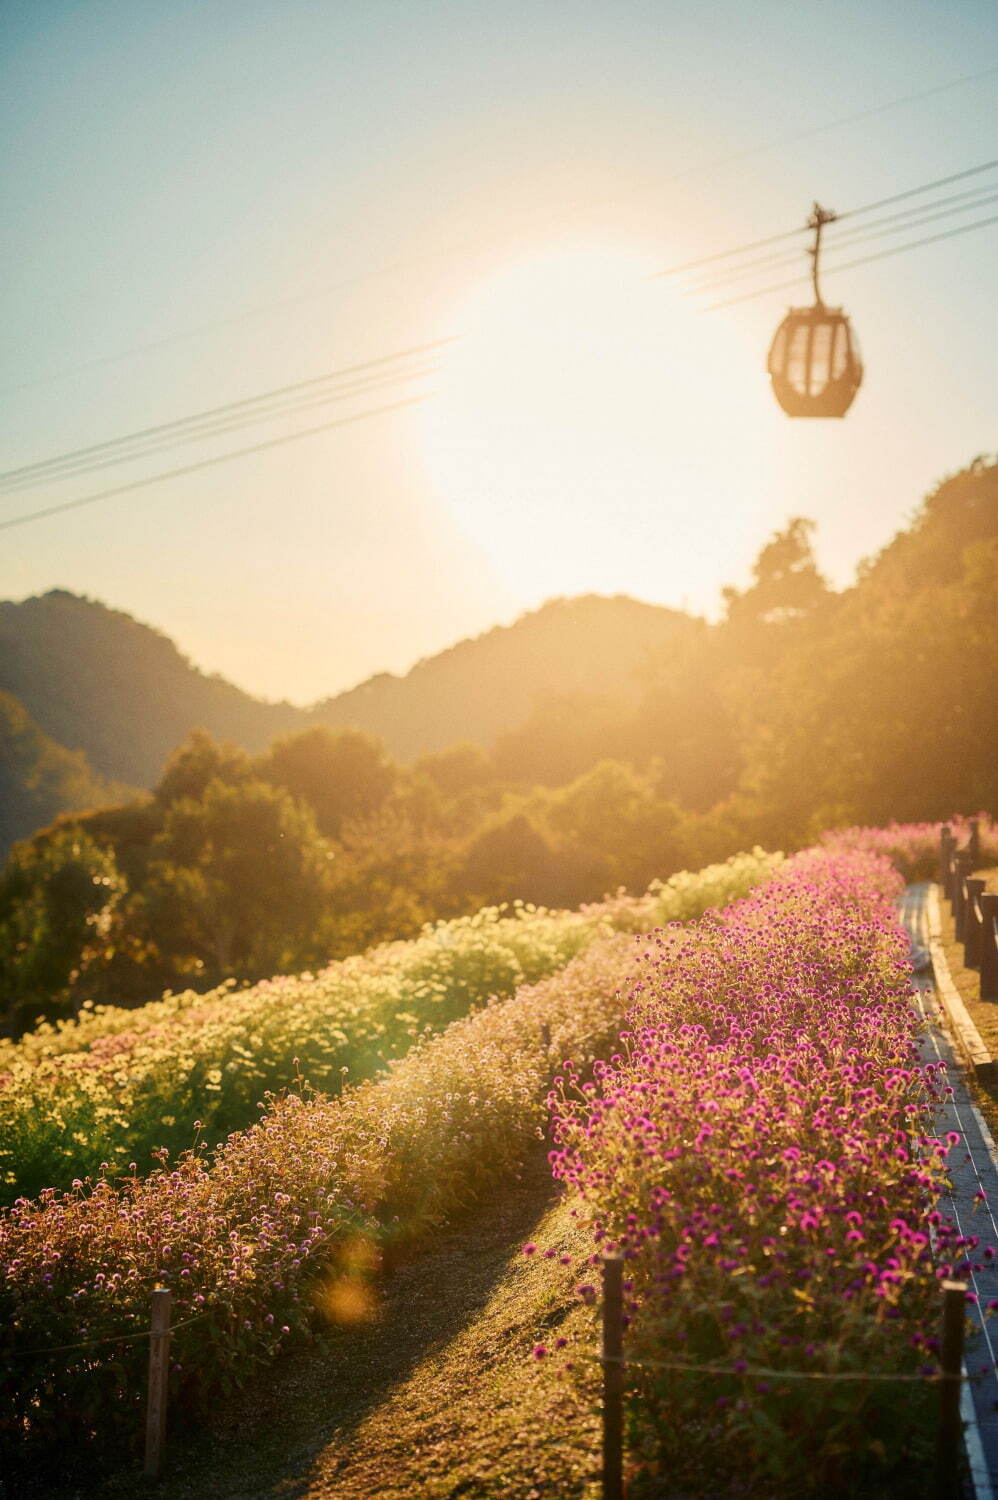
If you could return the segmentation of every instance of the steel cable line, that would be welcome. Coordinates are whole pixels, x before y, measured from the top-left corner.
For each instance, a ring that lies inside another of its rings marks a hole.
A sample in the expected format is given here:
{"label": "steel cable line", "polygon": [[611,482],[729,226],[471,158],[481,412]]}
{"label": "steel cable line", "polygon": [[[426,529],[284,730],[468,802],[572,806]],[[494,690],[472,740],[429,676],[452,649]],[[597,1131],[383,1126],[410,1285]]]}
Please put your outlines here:
{"label": "steel cable line", "polygon": [[[414,378],[427,372],[425,368],[405,369],[402,362],[446,346],[453,339],[443,339],[409,348],[206,410],[0,473],[0,491],[8,492],[93,471],[161,451],[177,443],[195,441],[283,414],[293,414],[303,392],[335,384],[322,400],[344,399],[370,385]],[[830,241],[829,248],[852,243],[863,243],[881,234],[896,232],[898,220],[909,219],[909,227],[994,202],[991,189],[979,187],[922,205],[906,208]],[[870,203],[840,215],[838,220],[854,218],[874,209],[925,193],[939,186],[998,166],[995,160]],[[766,268],[792,264],[797,257],[780,254],[755,259],[751,264],[734,268],[691,289],[692,293],[717,290]],[[769,244],[806,231],[798,229],[753,244]],[[318,400],[301,403],[303,410],[322,403]],[[722,259],[739,252],[731,251],[713,259]],[[346,377],[360,375],[351,385]],[[385,366],[401,367],[386,372]]]}
{"label": "steel cable line", "polygon": [[178,433],[190,426],[229,413],[249,409],[277,398],[338,381],[437,350],[454,341],[453,336],[409,347],[369,360],[346,366],[325,374],[290,383],[250,397],[241,398],[185,417],[154,425],[123,436],[67,452],[9,470],[0,472],[0,486],[6,487],[70,462],[105,454],[122,446],[171,433]]}
{"label": "steel cable line", "polygon": [[[196,327],[89,360],[68,368],[2,388],[0,394],[9,394],[47,384],[90,369],[118,362],[138,354],[171,345],[225,327],[232,326],[285,307],[318,300],[348,286],[404,270],[413,264],[449,257],[465,249],[484,242],[481,238],[472,238],[453,245],[353,275],[314,291],[281,299],[201,324]],[[685,168],[664,178],[665,183],[681,180],[691,175],[721,170],[728,165],[818,135],[998,74],[998,64],[883,103],[853,114],[843,116],[774,141],[761,143],[730,155]],[[724,253],[653,275],[671,275],[735,252]],[[804,231],[795,230],[745,248],[755,248]]]}
{"label": "steel cable line", "polygon": [[[986,219],[958,227],[857,259],[822,269],[823,275],[857,267],[933,243],[945,240],[998,223],[998,214]],[[810,274],[806,272],[798,276],[783,282],[754,290],[707,306],[703,311],[712,312],[772,292],[792,287],[811,280]]]}
{"label": "steel cable line", "polygon": [[[943,199],[931,204],[914,207],[858,227],[843,235],[829,234],[824,243],[825,252],[866,243],[891,234],[903,233],[915,227],[989,206],[998,199],[998,190],[992,185],[953,197],[968,200],[944,209],[942,205],[953,200]],[[739,280],[800,262],[800,251],[763,257],[748,265],[703,281],[686,289],[685,294],[690,296],[721,289]]]}
{"label": "steel cable line", "polygon": [[236,431],[299,414],[322,406],[347,400],[392,386],[422,379],[439,369],[439,364],[424,362],[402,371],[376,373],[315,396],[283,398],[281,402],[242,414],[216,418],[175,435],[145,440],[141,446],[113,452],[108,456],[81,460],[12,485],[0,486],[5,495],[16,495],[42,484],[55,482],[92,473]]}
{"label": "steel cable line", "polygon": [[[809,232],[807,224],[797,228],[742,245],[650,274],[649,279],[658,279],[681,274],[725,259],[729,259]],[[989,161],[894,195],[865,204],[837,215],[837,222],[863,214],[905,199],[998,167],[998,159]]]}
{"label": "steel cable line", "polygon": [[[975,208],[980,200],[987,202],[996,189],[995,182],[938,199],[928,204],[921,203],[854,227],[843,234],[835,233],[839,218],[851,215],[838,216],[829,226],[829,231],[824,242],[826,248],[858,242],[873,230],[881,226],[897,223],[899,232],[914,226],[920,221],[914,217],[950,204],[954,214]],[[799,260],[800,250],[790,251],[778,251],[766,256],[754,258],[747,266],[710,272],[703,282],[690,288],[690,292],[704,290],[750,274],[754,271],[794,263]]]}
{"label": "steel cable line", "polygon": [[428,398],[424,395],[406,398],[348,416],[336,418],[322,424],[290,434],[266,440],[154,475],[139,479],[73,500],[52,505],[5,520],[0,520],[0,532],[45,518],[91,505],[103,500],[223,464],[237,458],[278,447],[337,428],[419,404]]}

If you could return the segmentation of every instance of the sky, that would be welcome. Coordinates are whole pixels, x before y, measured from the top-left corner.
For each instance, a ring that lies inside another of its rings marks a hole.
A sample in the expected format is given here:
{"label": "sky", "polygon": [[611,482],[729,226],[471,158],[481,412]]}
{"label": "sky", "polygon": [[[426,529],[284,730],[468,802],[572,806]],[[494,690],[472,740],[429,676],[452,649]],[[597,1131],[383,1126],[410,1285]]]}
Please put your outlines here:
{"label": "sky", "polygon": [[[361,372],[370,383],[337,401],[137,457],[130,462],[0,493],[0,521],[265,442],[267,449],[0,532],[0,598],[19,599],[61,586],[124,610],[168,633],[194,662],[261,696],[309,702],[433,653],[562,594],[620,593],[716,616],[723,584],[744,584],[764,540],[796,514],[815,519],[818,562],[839,587],[900,528],[937,481],[998,444],[998,225],[828,277],[825,300],[846,307],[860,340],[867,373],[853,409],[842,422],[789,421],[774,404],[765,374],[765,350],[786,306],[808,292],[779,290],[711,313],[658,271],[802,226],[815,199],[841,212],[998,158],[998,10],[991,0],[857,0],[690,4],[628,0],[408,0],[152,3],[129,0],[3,0],[0,24],[0,471],[19,467],[446,338],[454,342]],[[995,214],[994,205],[856,247],[856,257]],[[995,172],[939,190],[985,189]],[[342,419],[342,425],[287,443],[299,430]]]}

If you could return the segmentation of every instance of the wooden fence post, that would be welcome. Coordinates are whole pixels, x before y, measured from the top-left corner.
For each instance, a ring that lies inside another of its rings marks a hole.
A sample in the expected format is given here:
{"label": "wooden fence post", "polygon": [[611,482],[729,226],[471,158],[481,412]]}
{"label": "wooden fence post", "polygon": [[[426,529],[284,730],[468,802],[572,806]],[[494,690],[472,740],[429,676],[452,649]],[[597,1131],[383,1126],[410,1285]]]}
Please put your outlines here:
{"label": "wooden fence post", "polygon": [[603,1465],[602,1488],[603,1500],[623,1500],[623,1318],[622,1256],[606,1255],[602,1257],[603,1283],[602,1357],[603,1361]]}
{"label": "wooden fence post", "polygon": [[959,1500],[963,1493],[960,1470],[962,1428],[960,1405],[962,1364],[966,1310],[966,1284],[946,1279],[942,1284],[943,1309],[940,1363],[943,1376],[940,1387],[936,1456],[935,1500]]}
{"label": "wooden fence post", "polygon": [[980,980],[980,999],[985,1000],[998,1000],[998,893],[984,891],[980,898],[981,918]]}
{"label": "wooden fence post", "polygon": [[985,890],[986,884],[984,877],[968,876],[966,880],[966,898],[964,914],[964,967],[977,970],[980,966],[982,930],[983,926],[980,899]]}
{"label": "wooden fence post", "polygon": [[956,879],[956,835],[948,825],[945,831],[945,879],[942,883],[948,903],[953,907],[953,886]]}
{"label": "wooden fence post", "polygon": [[970,873],[970,857],[968,851],[960,851],[954,856],[953,897],[952,908],[956,941],[963,942],[964,936],[966,899],[965,880]]}
{"label": "wooden fence post", "polygon": [[152,1294],[145,1457],[144,1474],[151,1479],[159,1479],[165,1447],[170,1337],[171,1290],[157,1288]]}
{"label": "wooden fence post", "polygon": [[952,867],[955,839],[950,826],[945,824],[941,831],[941,885],[944,897],[952,901]]}

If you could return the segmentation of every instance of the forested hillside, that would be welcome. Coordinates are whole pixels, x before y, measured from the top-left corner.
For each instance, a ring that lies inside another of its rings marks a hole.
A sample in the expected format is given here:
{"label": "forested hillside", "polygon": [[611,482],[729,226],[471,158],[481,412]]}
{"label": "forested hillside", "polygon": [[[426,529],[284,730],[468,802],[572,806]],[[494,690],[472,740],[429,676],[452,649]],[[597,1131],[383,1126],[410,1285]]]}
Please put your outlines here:
{"label": "forested hillside", "polygon": [[417,664],[404,678],[385,673],[311,708],[260,701],[221,678],[201,673],[162,633],[102,604],[57,589],[41,597],[0,605],[0,689],[17,698],[49,737],[68,748],[83,751],[99,774],[152,788],[172,751],[195,727],[254,752],[264,749],[278,734],[317,725],[360,728],[381,736],[390,752],[406,760],[466,738],[487,745],[501,733],[524,723],[536,703],[564,693],[612,694],[630,702],[638,697],[641,670],[665,650],[703,636],[705,625],[681,613],[627,598],[584,597],[552,601],[507,627],[498,627]]}
{"label": "forested hillside", "polygon": [[70,752],[43,732],[16,699],[0,691],[0,854],[61,813],[121,801],[135,790],[124,783],[110,781],[93,770],[83,752]]}
{"label": "forested hillside", "polygon": [[[145,798],[62,820],[14,849],[0,883],[0,969],[9,1031],[37,1015],[73,1013],[87,999],[142,1003],[166,987],[208,986],[295,971],[418,931],[422,923],[517,899],[568,907],[751,847],[796,848],[835,824],[940,818],[998,804],[998,639],[998,464],[978,461],[932,493],[906,529],[841,594],[828,589],[812,556],[809,523],[797,518],[762,547],[749,588],[725,590],[726,618],[712,626],[626,599],[563,600],[421,665],[405,679],[380,679],[347,697],[360,729],[301,722],[255,754],[201,730],[183,741]],[[395,738],[416,743],[421,684],[426,689],[426,739],[451,731],[454,742],[403,761],[366,729],[396,703]],[[251,704],[223,684],[199,677],[164,640],[135,625],[180,679]],[[46,608],[100,610],[59,596]]]}
{"label": "forested hillside", "polygon": [[301,722],[301,713],[290,706],[259,702],[219,677],[204,674],[186,660],[167,637],[122,612],[60,589],[41,596],[0,604],[0,688],[17,699],[46,734],[69,750],[82,750],[98,773],[144,788],[154,784],[170,751],[196,726],[256,750],[264,747],[275,735]]}

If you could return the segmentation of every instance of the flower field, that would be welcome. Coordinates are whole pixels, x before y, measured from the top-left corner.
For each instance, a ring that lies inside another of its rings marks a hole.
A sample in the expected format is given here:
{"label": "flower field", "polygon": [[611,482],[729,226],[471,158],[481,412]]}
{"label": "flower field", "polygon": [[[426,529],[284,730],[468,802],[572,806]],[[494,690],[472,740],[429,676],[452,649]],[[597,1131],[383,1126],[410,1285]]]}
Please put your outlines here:
{"label": "flower field", "polygon": [[[792,859],[753,895],[700,922],[694,943],[659,933],[642,961],[621,1036],[625,1050],[597,1066],[593,1083],[577,1067],[563,1070],[550,1097],[554,1175],[578,1195],[598,1251],[624,1254],[632,1445],[649,1474],[709,1461],[721,1487],[724,1467],[755,1476],[767,1493],[860,1493],[865,1473],[875,1490],[903,1454],[918,1451],[918,1417],[929,1386],[781,1378],[780,1369],[821,1377],[872,1371],[910,1376],[933,1366],[938,1308],[937,1279],[973,1251],[933,1210],[951,1145],[933,1134],[934,1107],[945,1081],[920,1059],[906,945],[893,916],[901,876],[854,834]],[[885,842],[917,846],[919,832],[886,830]],[[721,1374],[656,1368],[656,1362],[716,1367]]]}
{"label": "flower field", "polygon": [[382,946],[363,956],[334,963],[318,974],[275,978],[239,992],[226,985],[206,995],[172,995],[133,1011],[104,1006],[75,1022],[41,1026],[18,1042],[0,1046],[0,1190],[7,1201],[99,1172],[104,1162],[113,1170],[134,1161],[145,1172],[159,1147],[174,1153],[192,1144],[200,1120],[200,1138],[212,1143],[255,1120],[264,1093],[286,1087],[302,1074],[317,1090],[336,1092],[345,1077],[359,1081],[406,1052],[415,1041],[488,1001],[559,970],[598,936],[612,929],[635,931],[666,921],[686,920],[742,894],[775,868],[781,857],[756,850],[695,873],[681,872],[641,897],[619,896],[576,912],[554,912],[519,904],[508,912],[495,908],[428,928],[419,939]]}
{"label": "flower field", "polygon": [[[156,1284],[172,1287],[175,1299],[174,1398],[193,1404],[236,1386],[289,1340],[323,1319],[354,1317],[370,1295],[366,1281],[382,1246],[412,1242],[471,1207],[489,1187],[509,1177],[544,1130],[546,1093],[560,1060],[569,1055],[582,1068],[609,1050],[621,1021],[621,990],[635,959],[635,939],[590,908],[569,930],[586,933],[589,945],[558,972],[503,999],[476,995],[483,1008],[451,1023],[439,1036],[417,1036],[406,1057],[388,1063],[384,1077],[348,1087],[334,1097],[303,1090],[274,1099],[255,1127],[233,1134],[215,1150],[187,1151],[174,1162],[164,1148],[150,1174],[102,1172],[62,1193],[48,1187],[34,1200],[22,1197],[0,1217],[0,1260],[6,1270],[0,1302],[1,1431],[7,1442],[110,1438],[119,1424],[133,1436],[139,1427],[150,1291]],[[705,888],[742,890],[779,865],[780,857],[757,853],[705,871]],[[651,899],[694,902],[702,893],[695,879],[683,878]],[[559,918],[525,911],[510,924],[516,933]],[[627,927],[626,903],[617,900],[611,922]],[[101,1343],[133,1334],[135,1342]]]}
{"label": "flower field", "polygon": [[[937,876],[942,823],[936,822],[902,824],[893,823],[880,827],[855,827],[833,830],[823,834],[820,841],[821,847],[834,852],[862,851],[887,857],[906,881],[927,880]],[[986,863],[998,863],[998,826],[987,815],[981,814],[978,819],[981,854]],[[960,846],[965,845],[969,835],[969,819],[955,816],[947,824],[953,831]]]}
{"label": "flower field", "polygon": [[441,1036],[421,1042],[382,1079],[347,1089],[337,1098],[286,1095],[253,1129],[235,1134],[211,1157],[191,1153],[117,1185],[104,1177],[62,1195],[46,1190],[39,1201],[20,1200],[0,1221],[0,1259],[5,1267],[0,1342],[3,1435],[80,1440],[111,1436],[116,1421],[138,1432],[146,1345],[139,1342],[48,1353],[31,1352],[143,1330],[148,1326],[149,1290],[159,1283],[174,1289],[176,1323],[203,1313],[201,1320],[176,1334],[173,1397],[200,1403],[250,1377],[255,1368],[324,1313],[336,1320],[365,1305],[368,1273],[382,1244],[411,1241],[471,1206],[487,1188],[513,1173],[543,1128],[545,1094],[562,1053],[584,1062],[607,1049],[621,1019],[618,995],[634,956],[634,938],[617,933],[601,938],[560,973],[451,1025]]}

